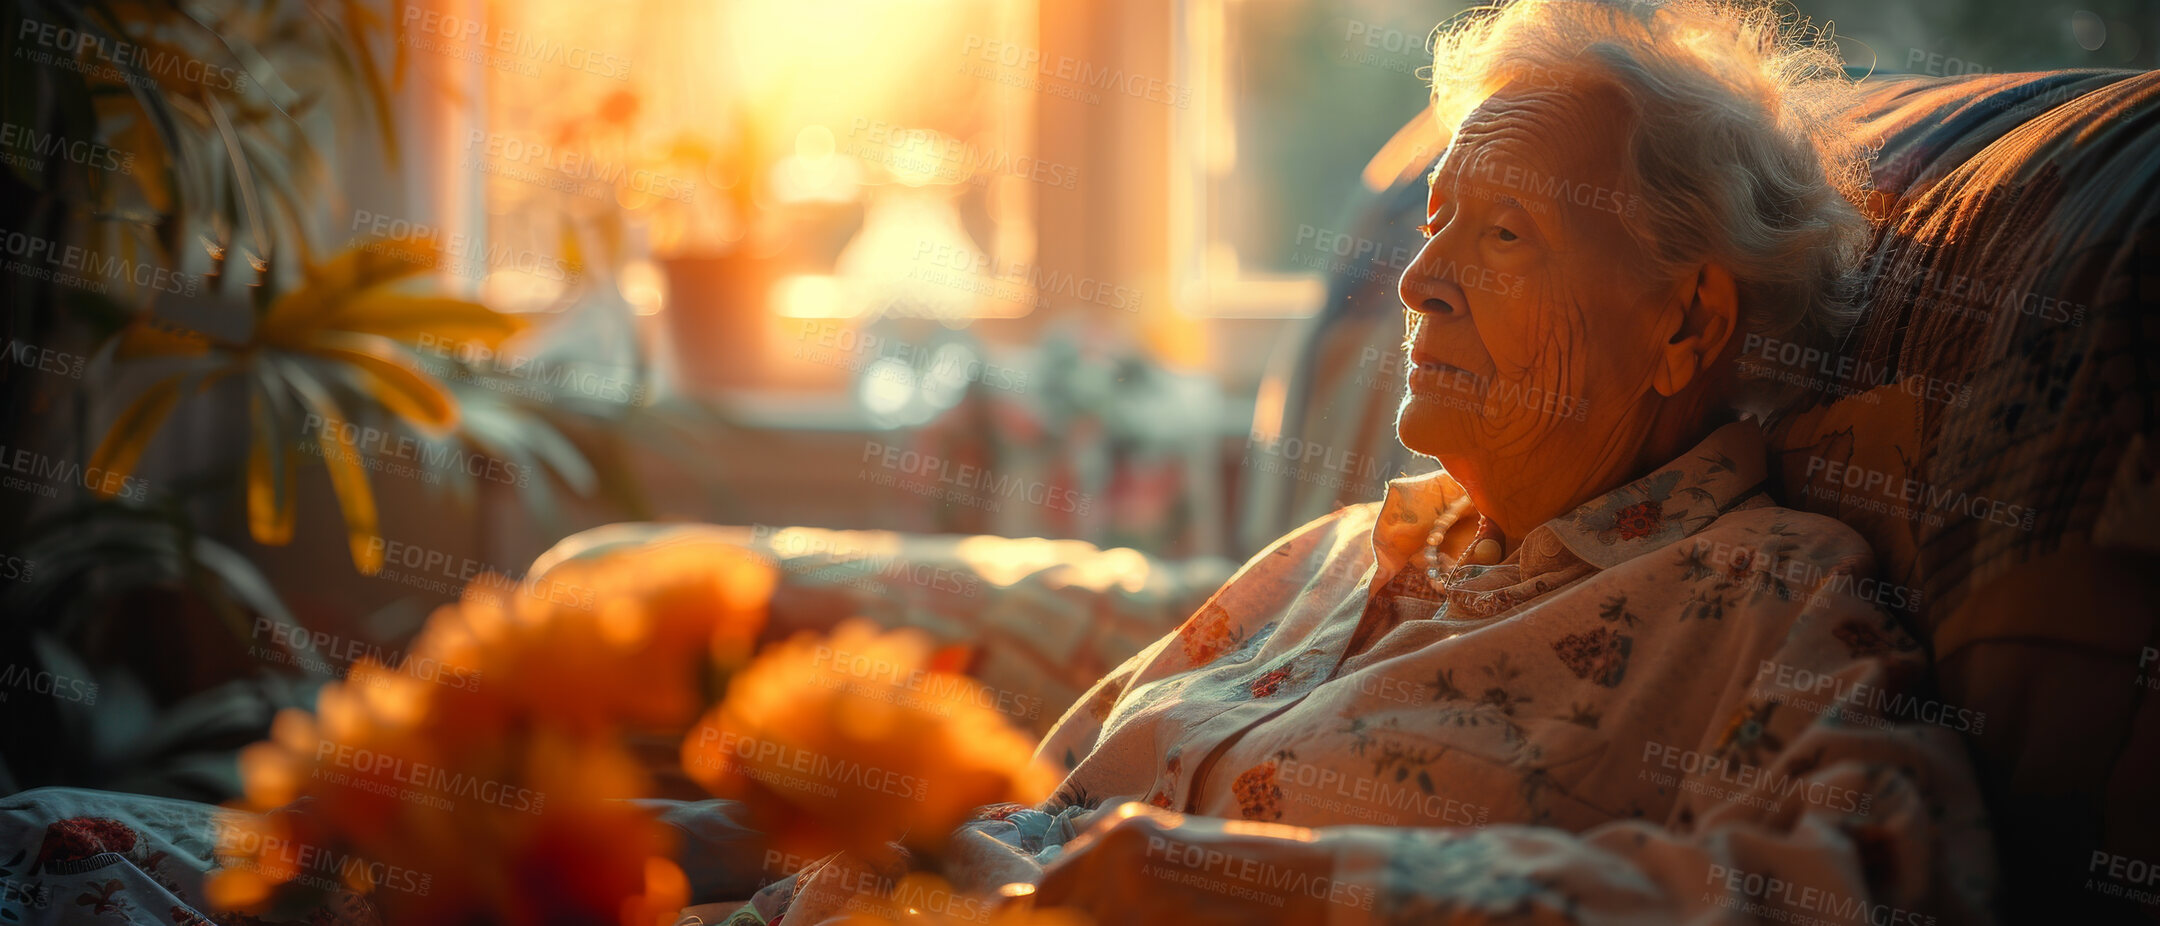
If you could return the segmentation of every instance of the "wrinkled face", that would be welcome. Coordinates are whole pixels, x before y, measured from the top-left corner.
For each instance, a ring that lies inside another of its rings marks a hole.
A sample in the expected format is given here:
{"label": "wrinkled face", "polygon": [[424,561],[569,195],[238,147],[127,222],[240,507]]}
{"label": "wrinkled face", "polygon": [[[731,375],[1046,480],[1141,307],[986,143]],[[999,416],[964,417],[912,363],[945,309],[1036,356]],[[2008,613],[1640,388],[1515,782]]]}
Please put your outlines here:
{"label": "wrinkled face", "polygon": [[1648,278],[1645,253],[1621,223],[1634,194],[1620,188],[1619,160],[1627,127],[1627,107],[1616,89],[1602,85],[1557,87],[1511,84],[1466,116],[1431,178],[1426,244],[1400,281],[1400,297],[1409,309],[1406,339],[1408,382],[1397,433],[1410,450],[1437,457],[1451,472],[1506,489],[1510,481],[1543,478],[1585,454],[1634,451],[1650,425],[1651,377],[1659,359],[1658,309],[1676,298],[1674,286]]}

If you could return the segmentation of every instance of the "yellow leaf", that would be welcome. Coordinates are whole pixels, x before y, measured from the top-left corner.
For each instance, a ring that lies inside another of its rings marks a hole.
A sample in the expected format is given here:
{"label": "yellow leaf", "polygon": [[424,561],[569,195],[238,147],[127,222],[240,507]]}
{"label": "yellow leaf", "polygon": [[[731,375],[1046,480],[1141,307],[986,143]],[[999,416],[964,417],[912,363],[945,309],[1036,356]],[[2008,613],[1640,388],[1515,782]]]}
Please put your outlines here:
{"label": "yellow leaf", "polygon": [[380,571],[383,559],[383,547],[379,540],[376,505],[366,475],[362,451],[354,440],[348,439],[343,418],[325,415],[325,430],[335,443],[324,447],[324,458],[347,529],[350,552],[356,568],[364,575],[373,575]]}
{"label": "yellow leaf", "polygon": [[296,510],[293,480],[294,470],[290,447],[277,445],[277,433],[261,395],[258,391],[250,396],[252,428],[248,473],[248,508],[250,532],[256,542],[278,547],[289,543],[293,534]]}
{"label": "yellow leaf", "polygon": [[323,327],[372,334],[457,357],[469,352],[474,343],[492,352],[508,339],[528,327],[521,317],[498,312],[480,303],[449,297],[422,296],[379,288],[346,302]]}
{"label": "yellow leaf", "polygon": [[444,256],[432,239],[382,239],[354,246],[321,264],[306,268],[301,283],[277,298],[263,322],[261,341],[286,345],[299,340],[347,301],[375,287],[437,268]]}
{"label": "yellow leaf", "polygon": [[130,324],[123,333],[115,353],[116,359],[127,360],[155,357],[184,356],[199,356],[207,353],[211,345],[211,339],[200,332],[191,331],[166,323],[139,320]]}
{"label": "yellow leaf", "polygon": [[302,396],[311,410],[323,419],[322,429],[316,438],[346,525],[350,552],[356,569],[364,575],[373,575],[380,571],[383,560],[383,545],[378,531],[377,508],[366,475],[366,461],[357,442],[359,427],[349,427],[342,411],[329,391],[298,363],[288,365],[286,379]]}
{"label": "yellow leaf", "polygon": [[139,461],[148,444],[180,398],[179,387],[183,374],[174,374],[155,383],[134,400],[116,419],[90,460],[89,468],[102,471],[91,488],[101,496],[110,497],[117,492]]}
{"label": "yellow leaf", "polygon": [[168,184],[168,151],[154,124],[131,95],[116,94],[94,97],[98,126],[114,126],[107,143],[114,159],[112,169],[133,180],[147,208],[158,215],[172,212],[173,191]]}
{"label": "yellow leaf", "polygon": [[386,408],[433,436],[443,436],[458,423],[459,416],[457,402],[431,376],[386,338],[343,331],[324,331],[313,334],[306,349],[320,356],[348,364],[359,373],[369,395]]}

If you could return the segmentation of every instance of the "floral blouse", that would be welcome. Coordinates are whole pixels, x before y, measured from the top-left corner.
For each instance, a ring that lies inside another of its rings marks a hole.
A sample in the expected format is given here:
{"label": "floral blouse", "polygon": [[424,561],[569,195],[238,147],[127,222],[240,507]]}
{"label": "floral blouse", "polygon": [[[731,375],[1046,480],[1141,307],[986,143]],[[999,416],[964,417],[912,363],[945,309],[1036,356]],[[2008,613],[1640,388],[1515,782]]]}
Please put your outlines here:
{"label": "floral blouse", "polygon": [[1880,924],[1985,921],[1993,855],[1960,733],[1982,733],[1986,717],[1930,696],[1925,653],[1884,608],[1917,606],[1912,593],[1876,581],[1865,541],[1838,520],[1777,507],[1759,488],[1766,474],[1761,429],[1749,420],[1724,426],[1674,462],[1531,530],[1499,565],[1448,569],[1445,592],[1434,590],[1421,556],[1428,533],[1475,513],[1446,473],[1394,480],[1382,502],[1345,508],[1293,532],[1256,556],[1180,628],[1115,668],[1063,716],[1038,749],[1068,775],[1048,807],[992,813],[973,824],[1000,878],[1051,862],[1089,809],[1135,799],[1190,814],[1311,826],[1332,858],[1334,892],[1362,902],[1331,904],[1331,920],[1421,922],[1467,913],[1479,922],[1719,922],[1761,919]]}

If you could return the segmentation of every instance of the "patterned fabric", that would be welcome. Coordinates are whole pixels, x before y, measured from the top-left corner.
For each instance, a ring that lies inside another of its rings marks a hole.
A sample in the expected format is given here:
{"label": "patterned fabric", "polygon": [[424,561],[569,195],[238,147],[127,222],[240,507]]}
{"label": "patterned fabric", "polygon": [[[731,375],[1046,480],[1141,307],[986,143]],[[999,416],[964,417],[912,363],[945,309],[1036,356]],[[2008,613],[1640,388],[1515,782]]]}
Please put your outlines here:
{"label": "patterned fabric", "polygon": [[[1208,816],[1318,826],[1339,883],[1362,886],[1381,902],[1341,918],[1425,922],[1456,912],[1524,922],[1668,921],[1771,910],[1825,917],[1857,906],[1953,922],[1984,921],[1993,874],[1989,842],[1958,734],[1985,724],[1927,697],[1921,647],[1869,600],[1873,558],[1852,530],[1827,518],[1776,507],[1758,490],[1765,473],[1761,430],[1743,421],[1723,428],[1670,464],[1531,531],[1499,565],[1470,570],[1440,597],[1374,593],[1402,570],[1461,490],[1443,473],[1392,481],[1385,502],[1351,507],[1300,529],[1255,557],[1187,623],[1113,671],[1058,722],[1038,753],[1069,770],[1048,819],[1129,799]],[[1000,877],[1054,846],[1037,840],[998,860]],[[841,910],[835,906],[788,914],[814,923]],[[819,893],[815,877],[793,888],[798,898]]]}
{"label": "patterned fabric", "polygon": [[[242,914],[213,914],[203,897],[204,874],[214,868],[218,842],[253,837],[242,828],[219,824],[223,810],[212,805],[146,796],[46,787],[0,798],[0,889],[0,924],[105,923],[246,926],[264,921]],[[365,900],[344,889],[339,860],[317,853],[303,855],[295,852],[267,854],[299,866],[302,875],[332,890],[333,901],[292,920],[325,926],[373,926],[380,921]]]}
{"label": "patterned fabric", "polygon": [[[310,926],[377,926],[383,921],[371,900],[348,889],[351,879],[373,879],[381,890],[424,894],[432,888],[434,875],[292,844],[267,843],[258,858],[294,867],[294,883],[323,890],[329,899],[317,906],[272,911],[261,916],[217,911],[203,898],[206,874],[218,868],[217,849],[254,849],[262,836],[252,827],[238,825],[237,813],[209,804],[142,795],[67,788],[39,788],[0,798],[0,924],[174,924],[180,926],[257,926],[298,922]],[[761,872],[765,839],[739,822],[746,816],[737,802],[711,799],[698,801],[630,800],[676,831],[677,860],[689,878],[692,899],[740,898],[754,891]]]}

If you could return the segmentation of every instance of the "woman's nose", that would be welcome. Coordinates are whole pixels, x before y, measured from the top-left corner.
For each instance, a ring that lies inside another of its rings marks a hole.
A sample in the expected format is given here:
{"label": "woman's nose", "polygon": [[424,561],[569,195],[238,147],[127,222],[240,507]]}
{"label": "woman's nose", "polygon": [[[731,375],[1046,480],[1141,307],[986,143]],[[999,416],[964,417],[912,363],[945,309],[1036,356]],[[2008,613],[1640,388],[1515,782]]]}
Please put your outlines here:
{"label": "woman's nose", "polygon": [[1444,316],[1462,312],[1466,306],[1463,292],[1458,284],[1445,276],[1431,272],[1426,261],[1420,259],[1408,268],[1399,282],[1398,295],[1404,306],[1414,312],[1427,315]]}

